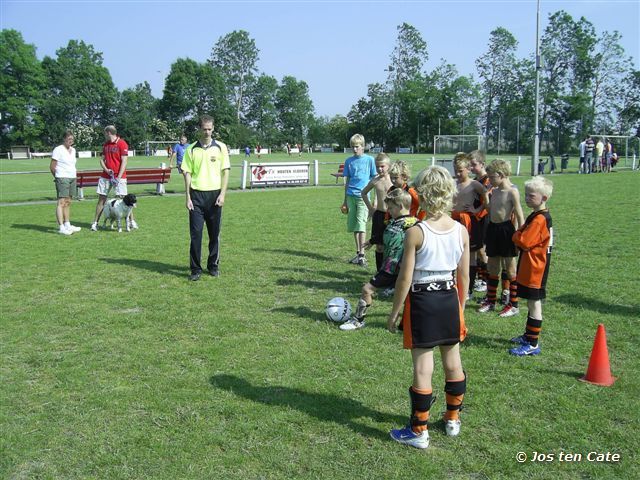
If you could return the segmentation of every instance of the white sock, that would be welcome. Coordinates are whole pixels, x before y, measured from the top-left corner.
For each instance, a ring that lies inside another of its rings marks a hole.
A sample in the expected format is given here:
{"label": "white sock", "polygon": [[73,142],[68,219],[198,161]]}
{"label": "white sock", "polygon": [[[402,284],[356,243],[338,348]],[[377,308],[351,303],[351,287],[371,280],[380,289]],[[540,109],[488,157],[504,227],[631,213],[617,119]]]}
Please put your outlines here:
{"label": "white sock", "polygon": [[64,224],[60,224],[59,226],[59,230],[62,231],[67,230],[67,228]]}
{"label": "white sock", "polygon": [[66,222],[64,222],[64,227],[68,229],[69,227],[70,229],[70,222],[68,221]]}

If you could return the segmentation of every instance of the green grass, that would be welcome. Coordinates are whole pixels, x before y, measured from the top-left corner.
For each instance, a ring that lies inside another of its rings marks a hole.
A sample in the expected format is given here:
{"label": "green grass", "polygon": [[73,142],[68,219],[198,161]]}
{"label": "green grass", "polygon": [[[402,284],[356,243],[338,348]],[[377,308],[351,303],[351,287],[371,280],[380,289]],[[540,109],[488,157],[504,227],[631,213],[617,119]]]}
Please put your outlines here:
{"label": "green grass", "polygon": [[[36,159],[14,160],[0,159],[0,203],[8,203],[30,201],[55,200],[55,188],[52,177],[48,170],[50,159]],[[344,161],[348,155],[339,153],[331,154],[322,153],[304,154],[301,158],[293,154],[291,158],[281,152],[262,156],[261,161],[266,162],[299,161],[311,162],[310,183],[315,183],[313,161],[318,159],[319,165],[318,184],[328,186],[336,184],[336,178],[330,175],[338,170],[338,165]],[[389,154],[393,160],[405,160],[414,174],[432,162],[432,155]],[[129,168],[148,168],[157,167],[168,159],[159,157],[130,157],[128,164]],[[241,185],[241,176],[243,156],[231,156],[232,167],[229,184],[230,189],[239,189]],[[167,193],[184,192],[184,184],[182,176],[174,168],[170,181],[165,187]],[[98,158],[78,159],[77,170],[94,170],[99,168]],[[156,185],[131,185],[130,192],[137,194],[154,194]],[[529,175],[531,158],[522,156],[521,170],[523,175]],[[517,156],[511,155],[500,156],[511,162],[513,171],[516,172]],[[87,187],[84,192],[87,199],[96,198],[95,187]],[[569,164],[569,171],[574,172],[578,170],[578,160],[573,157]],[[254,154],[248,161],[257,162],[258,158]],[[436,158],[450,160],[452,156],[439,156]],[[19,174],[14,172],[35,172],[37,173]],[[489,161],[496,157],[489,155]]]}
{"label": "green grass", "polygon": [[[400,337],[384,330],[390,301],[376,299],[365,329],[347,334],[324,319],[324,305],[331,296],[346,296],[353,304],[371,273],[345,263],[354,248],[339,208],[342,188],[303,188],[229,193],[223,219],[221,277],[188,283],[188,224],[182,196],[142,197],[136,213],[141,229],[132,233],[88,232],[96,202],[73,202],[72,217],[84,230],[68,238],[55,233],[54,204],[0,207],[0,289],[2,312],[0,335],[0,478],[242,478],[498,478],[638,478],[639,372],[638,222],[637,172],[606,175],[558,175],[550,204],[557,240],[552,262],[539,357],[519,359],[507,355],[508,338],[523,331],[524,314],[507,319],[475,314],[472,303],[465,313],[470,334],[461,351],[469,382],[461,436],[447,439],[439,417],[444,408],[443,375],[438,359],[433,385],[438,399],[432,410],[431,446],[426,452],[400,446],[388,438],[389,429],[405,423],[409,411],[407,389],[411,381],[410,353],[402,350]],[[598,322],[606,325],[612,369],[618,381],[608,389],[576,381],[585,372]],[[518,464],[514,458],[517,452],[613,452],[623,457],[618,464],[578,463]]]}

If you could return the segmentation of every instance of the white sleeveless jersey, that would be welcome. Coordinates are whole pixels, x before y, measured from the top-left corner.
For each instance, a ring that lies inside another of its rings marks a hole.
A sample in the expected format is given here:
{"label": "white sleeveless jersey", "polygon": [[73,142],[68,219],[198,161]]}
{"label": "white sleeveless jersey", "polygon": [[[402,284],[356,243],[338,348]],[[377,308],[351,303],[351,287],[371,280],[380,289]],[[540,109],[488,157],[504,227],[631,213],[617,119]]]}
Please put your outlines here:
{"label": "white sleeveless jersey", "polygon": [[463,227],[459,222],[454,222],[454,226],[450,229],[446,231],[438,231],[433,229],[425,222],[420,222],[417,224],[422,230],[424,238],[421,246],[416,252],[416,258],[413,276],[412,283],[424,283],[438,281],[447,281],[453,279],[453,271],[457,269],[458,264],[463,252],[463,244],[461,232]]}

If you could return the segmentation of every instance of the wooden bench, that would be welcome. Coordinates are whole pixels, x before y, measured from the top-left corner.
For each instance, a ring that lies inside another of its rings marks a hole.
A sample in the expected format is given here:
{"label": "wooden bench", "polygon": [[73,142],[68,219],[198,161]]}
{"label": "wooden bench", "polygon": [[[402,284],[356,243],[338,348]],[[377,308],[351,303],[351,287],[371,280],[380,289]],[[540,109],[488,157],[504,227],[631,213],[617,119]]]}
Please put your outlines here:
{"label": "wooden bench", "polygon": [[[164,193],[164,189],[163,185],[169,182],[171,174],[171,169],[167,168],[142,168],[140,169],[127,169],[126,174],[127,185],[142,184],[156,184],[156,191],[159,195]],[[100,178],[103,172],[102,170],[96,170],[92,171],[77,171],[78,200],[82,200],[84,197],[83,187],[97,186]]]}
{"label": "wooden bench", "polygon": [[337,172],[330,173],[330,175],[335,177],[336,179],[336,184],[338,183],[338,179],[341,178],[343,178],[343,184],[344,182],[344,164],[340,164]]}

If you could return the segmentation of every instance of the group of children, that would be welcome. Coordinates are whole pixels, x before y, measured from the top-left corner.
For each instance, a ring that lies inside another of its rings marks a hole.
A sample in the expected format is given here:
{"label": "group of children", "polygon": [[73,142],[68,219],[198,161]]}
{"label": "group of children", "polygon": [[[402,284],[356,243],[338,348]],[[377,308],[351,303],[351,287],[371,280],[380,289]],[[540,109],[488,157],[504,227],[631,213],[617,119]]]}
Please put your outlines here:
{"label": "group of children", "polygon": [[[420,171],[412,186],[408,184],[410,175],[405,162],[391,162],[387,155],[379,154],[376,159],[364,154],[364,137],[355,134],[350,141],[355,154],[345,162],[345,195],[341,210],[348,215],[348,231],[353,232],[356,245],[356,256],[349,261],[365,267],[364,249],[376,245],[376,273],[364,286],[353,317],[340,326],[341,330],[355,330],[365,326],[366,314],[377,288],[394,288],[393,305],[388,317],[388,330],[394,333],[401,325],[404,347],[412,351],[413,381],[410,388],[411,414],[408,426],[390,431],[391,437],[398,442],[422,449],[429,446],[428,422],[430,408],[434,400],[431,382],[434,367],[433,348],[439,346],[445,373],[446,410],[444,417],[446,435],[455,437],[460,431],[459,415],[466,390],[466,377],[460,357],[460,343],[466,336],[464,314],[469,288],[480,285],[475,276],[486,278],[486,296],[478,310],[482,313],[495,311],[500,270],[507,275],[509,298],[500,315],[506,317],[518,314],[518,296],[528,299],[528,314],[524,334],[510,339],[518,345],[510,350],[511,354],[521,356],[540,354],[538,342],[542,324],[542,308],[553,240],[551,219],[546,204],[552,193],[552,183],[544,177],[535,177],[525,182],[525,202],[533,211],[524,221],[517,188],[509,181],[510,165],[501,159],[493,161],[485,171],[484,155],[479,151],[457,154],[454,160],[455,181],[444,167],[432,166]],[[373,221],[371,239],[365,243],[366,222],[370,216]],[[374,191],[373,204],[367,195]],[[468,174],[472,172],[477,177],[473,181]],[[516,253],[521,253],[516,268]]]}

